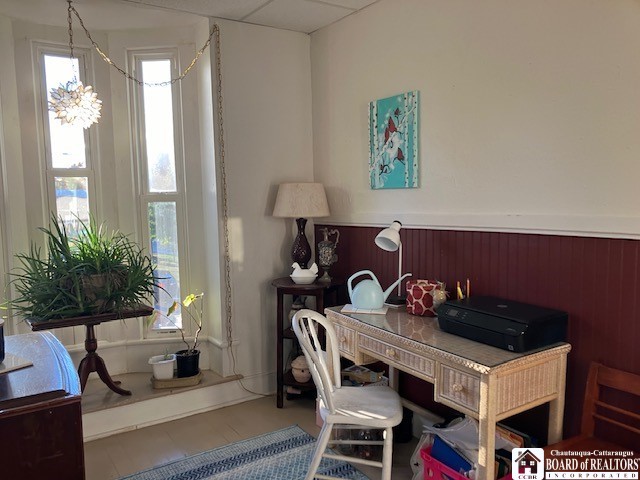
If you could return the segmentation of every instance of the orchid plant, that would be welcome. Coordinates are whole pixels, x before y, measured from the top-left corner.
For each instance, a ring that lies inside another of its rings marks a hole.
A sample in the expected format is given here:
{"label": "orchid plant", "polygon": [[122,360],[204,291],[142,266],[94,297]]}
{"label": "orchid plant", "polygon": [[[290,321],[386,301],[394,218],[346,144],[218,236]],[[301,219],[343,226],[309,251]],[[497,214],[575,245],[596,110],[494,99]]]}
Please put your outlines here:
{"label": "orchid plant", "polygon": [[[198,338],[203,326],[203,301],[204,293],[195,294],[191,293],[184,298],[182,302],[174,301],[167,311],[166,315],[156,309],[150,317],[147,317],[147,326],[153,325],[158,316],[163,316],[169,320],[181,333],[182,340],[187,347],[187,355],[194,353],[197,349],[198,345]],[[172,315],[179,309],[191,319],[197,327],[194,336],[193,345],[190,345],[185,336],[184,321],[182,326],[177,325]]]}

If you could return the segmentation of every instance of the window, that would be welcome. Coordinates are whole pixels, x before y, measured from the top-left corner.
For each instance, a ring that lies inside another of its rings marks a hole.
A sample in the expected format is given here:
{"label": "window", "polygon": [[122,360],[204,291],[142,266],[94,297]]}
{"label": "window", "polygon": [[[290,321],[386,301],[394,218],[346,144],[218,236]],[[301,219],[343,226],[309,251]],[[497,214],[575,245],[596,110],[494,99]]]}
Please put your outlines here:
{"label": "window", "polygon": [[90,156],[89,141],[89,132],[80,126],[64,125],[56,119],[54,113],[47,110],[51,90],[70,81],[75,77],[82,81],[83,62],[82,57],[74,58],[73,63],[67,54],[43,47],[40,51],[42,78],[42,100],[44,112],[45,136],[45,147],[47,163],[46,176],[49,210],[62,219],[71,235],[77,230],[79,221],[88,222],[93,206],[93,173]]}
{"label": "window", "polygon": [[[184,196],[181,149],[182,139],[180,131],[180,111],[177,96],[178,86],[167,85],[143,85],[136,88],[138,131],[138,153],[140,200],[140,209],[144,225],[144,236],[156,268],[156,273],[160,280],[161,289],[157,289],[153,307],[165,313],[173,302],[181,299],[181,280],[184,267],[184,239],[182,235]],[[135,53],[132,60],[134,70],[143,82],[156,84],[169,81],[176,69],[175,55],[167,53]],[[179,308],[169,319],[160,315],[153,326],[155,332],[169,331],[182,326],[181,312]]]}
{"label": "window", "polygon": [[[145,137],[148,191],[153,193],[166,192],[177,192],[174,137],[172,89],[170,85],[162,86],[148,86],[144,85],[143,90]],[[142,76],[147,82],[154,83],[169,81],[171,77],[171,62],[167,60],[143,60],[141,64]]]}
{"label": "window", "polygon": [[[154,307],[165,313],[175,300],[179,302],[181,297],[180,290],[180,258],[178,246],[176,201],[159,201],[157,202],[147,202],[148,235],[153,262],[156,267],[156,274],[160,279],[161,289],[157,289],[155,294]],[[160,318],[154,328],[173,328],[181,326],[181,318],[180,311],[176,311],[169,319]]]}

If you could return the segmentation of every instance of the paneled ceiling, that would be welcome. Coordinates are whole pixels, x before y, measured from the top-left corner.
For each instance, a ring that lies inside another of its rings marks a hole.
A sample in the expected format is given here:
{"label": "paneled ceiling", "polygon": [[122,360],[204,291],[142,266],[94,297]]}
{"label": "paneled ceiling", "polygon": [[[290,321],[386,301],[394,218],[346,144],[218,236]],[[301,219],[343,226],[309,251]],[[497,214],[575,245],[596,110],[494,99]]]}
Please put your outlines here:
{"label": "paneled ceiling", "polygon": [[[194,24],[202,16],[215,17],[295,31],[309,33],[335,22],[380,0],[74,0],[74,5],[89,28],[104,30],[172,26],[182,26]],[[66,25],[67,0],[0,0],[0,14],[15,18],[48,25]]]}
{"label": "paneled ceiling", "polygon": [[187,12],[207,16],[217,17],[301,32],[310,33],[349,15],[379,0],[185,0],[125,0],[134,3],[157,6],[172,10]]}

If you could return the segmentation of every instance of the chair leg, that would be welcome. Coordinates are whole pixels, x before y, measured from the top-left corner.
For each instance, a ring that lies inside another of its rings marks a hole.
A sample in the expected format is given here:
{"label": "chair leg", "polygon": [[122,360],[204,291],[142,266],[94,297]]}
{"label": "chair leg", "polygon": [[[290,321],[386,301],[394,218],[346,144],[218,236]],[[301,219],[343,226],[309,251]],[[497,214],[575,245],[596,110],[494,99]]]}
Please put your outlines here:
{"label": "chair leg", "polygon": [[321,461],[323,455],[326,449],[331,436],[333,425],[325,421],[323,426],[317,439],[313,457],[307,474],[304,480],[313,480]]}
{"label": "chair leg", "polygon": [[381,480],[390,480],[391,478],[392,463],[393,443],[393,431],[392,427],[387,427],[383,433],[384,437],[383,450],[382,467]]}

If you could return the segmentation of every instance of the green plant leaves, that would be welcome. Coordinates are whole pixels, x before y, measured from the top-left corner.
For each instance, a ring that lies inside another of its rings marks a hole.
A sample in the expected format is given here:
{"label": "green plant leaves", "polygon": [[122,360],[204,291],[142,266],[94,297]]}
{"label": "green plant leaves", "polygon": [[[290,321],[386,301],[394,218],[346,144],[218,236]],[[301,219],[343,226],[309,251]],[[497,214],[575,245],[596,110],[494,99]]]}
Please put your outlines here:
{"label": "green plant leaves", "polygon": [[93,218],[87,224],[78,219],[80,226],[77,236],[70,237],[62,220],[52,217],[50,227],[40,229],[45,235],[47,250],[46,257],[38,246],[31,245],[29,252],[15,255],[21,265],[10,274],[18,296],[8,304],[23,316],[44,320],[122,311],[136,307],[148,301],[154,295],[154,288],[159,288],[150,256],[144,254],[139,245],[118,231],[108,233],[104,225],[98,225]]}
{"label": "green plant leaves", "polygon": [[[195,294],[191,293],[183,299],[182,304],[185,308],[181,310],[184,315],[183,319],[189,318],[197,326],[194,336],[193,345],[190,345],[185,336],[185,330],[183,327],[176,325],[171,317],[172,314],[177,311],[180,306],[180,302],[174,301],[167,311],[166,316],[155,310],[151,316],[147,317],[145,322],[147,327],[153,325],[160,314],[166,317],[180,332],[183,341],[187,347],[187,352],[190,353],[196,350],[198,345],[198,338],[203,326],[204,298],[204,293]],[[188,307],[193,307],[192,309]]]}
{"label": "green plant leaves", "polygon": [[[168,310],[167,315],[168,316],[169,316],[175,312],[178,308],[179,307],[179,303],[175,301],[174,301]],[[185,306],[187,306],[186,303]]]}

